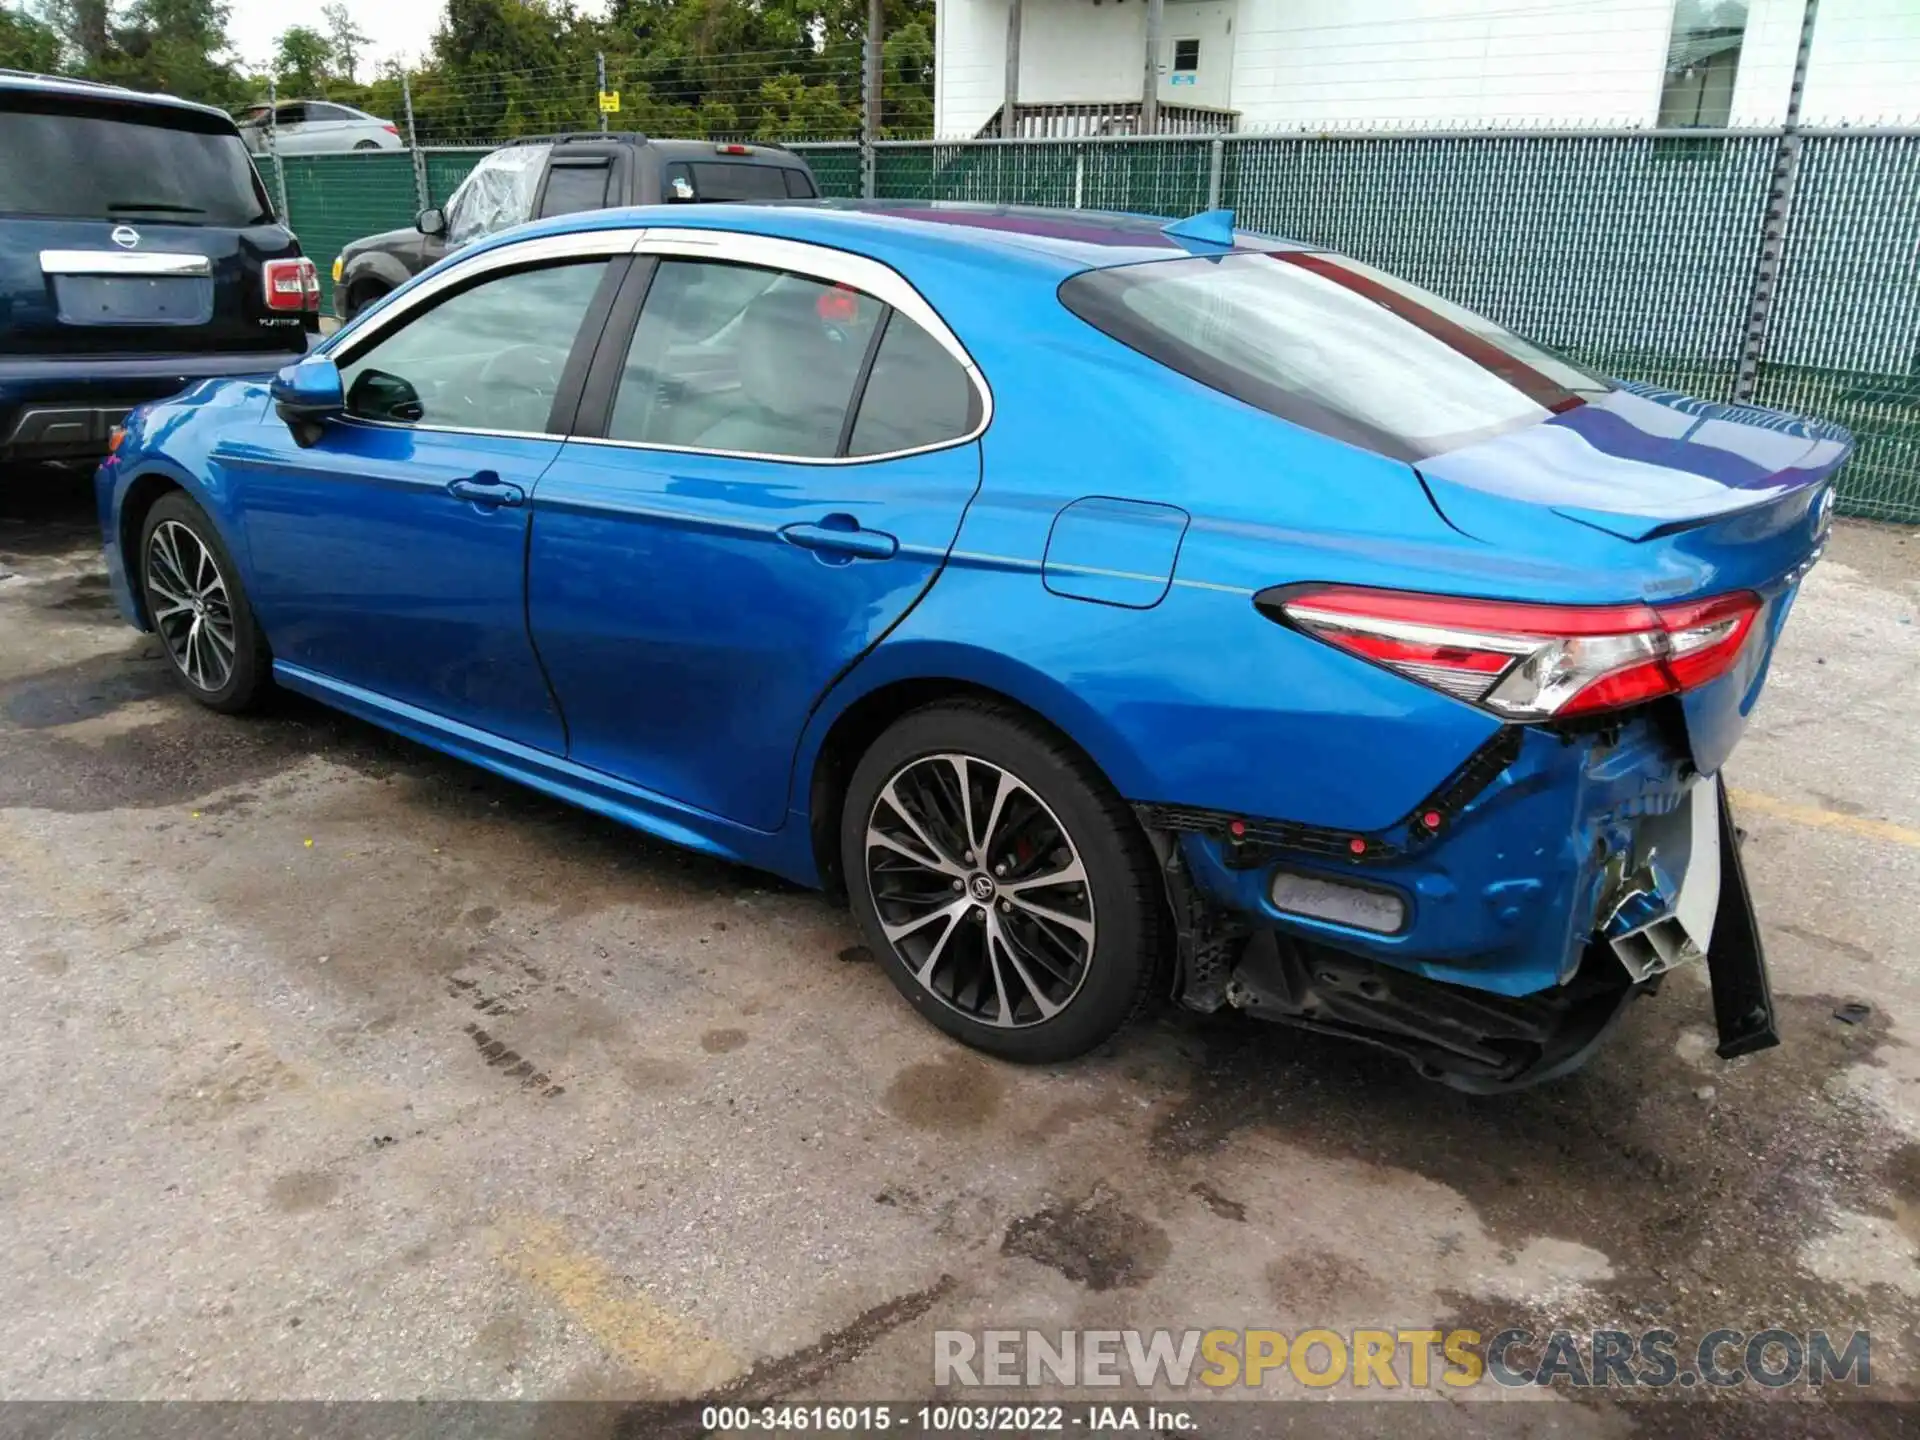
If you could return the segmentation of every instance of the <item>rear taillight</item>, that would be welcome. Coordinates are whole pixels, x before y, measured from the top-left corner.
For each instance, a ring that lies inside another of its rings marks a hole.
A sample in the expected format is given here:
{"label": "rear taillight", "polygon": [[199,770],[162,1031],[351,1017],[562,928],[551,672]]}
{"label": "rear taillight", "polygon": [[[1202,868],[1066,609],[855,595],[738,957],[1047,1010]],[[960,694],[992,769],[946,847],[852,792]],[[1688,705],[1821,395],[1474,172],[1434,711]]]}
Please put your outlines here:
{"label": "rear taillight", "polygon": [[320,307],[320,284],[316,267],[306,256],[267,260],[263,267],[264,301],[270,311],[289,312],[317,311]]}
{"label": "rear taillight", "polygon": [[1537,720],[1617,709],[1700,687],[1724,674],[1737,658],[1763,602],[1751,591],[1665,605],[1563,606],[1467,599],[1355,587],[1310,585],[1289,588],[1261,601],[1262,610],[1308,634],[1421,683],[1514,720]]}
{"label": "rear taillight", "polygon": [[396,125],[389,123],[382,126],[383,130],[392,135],[398,137],[399,133]]}

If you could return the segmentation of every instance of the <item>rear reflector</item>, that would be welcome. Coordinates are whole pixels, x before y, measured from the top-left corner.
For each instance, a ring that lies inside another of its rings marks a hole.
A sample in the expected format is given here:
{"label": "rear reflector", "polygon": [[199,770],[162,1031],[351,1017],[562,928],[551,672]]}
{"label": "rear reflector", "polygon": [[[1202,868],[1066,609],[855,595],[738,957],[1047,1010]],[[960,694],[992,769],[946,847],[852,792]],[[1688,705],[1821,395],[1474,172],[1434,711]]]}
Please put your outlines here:
{"label": "rear reflector", "polygon": [[1259,601],[1263,612],[1359,657],[1511,720],[1538,720],[1619,709],[1703,686],[1733,667],[1763,602],[1751,591],[1666,605],[1563,606],[1470,599],[1355,587],[1310,585],[1285,589]]}
{"label": "rear reflector", "polygon": [[1393,891],[1281,870],[1275,873],[1269,889],[1273,905],[1283,912],[1336,923],[1388,935],[1402,930],[1406,919],[1405,901]]}
{"label": "rear reflector", "polygon": [[304,256],[267,260],[262,270],[265,305],[269,310],[279,312],[317,311],[320,307],[320,285],[317,269],[311,259]]}

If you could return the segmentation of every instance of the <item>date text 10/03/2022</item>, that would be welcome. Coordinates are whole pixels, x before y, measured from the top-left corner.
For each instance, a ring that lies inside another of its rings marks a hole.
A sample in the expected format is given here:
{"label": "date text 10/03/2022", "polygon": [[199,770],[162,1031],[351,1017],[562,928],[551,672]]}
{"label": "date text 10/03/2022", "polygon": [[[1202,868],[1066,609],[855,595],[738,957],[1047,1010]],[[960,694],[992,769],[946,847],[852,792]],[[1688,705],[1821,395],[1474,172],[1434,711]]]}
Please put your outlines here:
{"label": "date text 10/03/2022", "polygon": [[1096,1437],[1129,1433],[1164,1435],[1195,1432],[1199,1426],[1191,1407],[1162,1404],[1057,1404],[923,1404],[882,1402],[870,1404],[831,1404],[721,1405],[704,1407],[701,1416],[702,1434],[723,1434],[788,1431],[864,1436],[899,1431],[904,1433],[971,1435],[1074,1433]]}

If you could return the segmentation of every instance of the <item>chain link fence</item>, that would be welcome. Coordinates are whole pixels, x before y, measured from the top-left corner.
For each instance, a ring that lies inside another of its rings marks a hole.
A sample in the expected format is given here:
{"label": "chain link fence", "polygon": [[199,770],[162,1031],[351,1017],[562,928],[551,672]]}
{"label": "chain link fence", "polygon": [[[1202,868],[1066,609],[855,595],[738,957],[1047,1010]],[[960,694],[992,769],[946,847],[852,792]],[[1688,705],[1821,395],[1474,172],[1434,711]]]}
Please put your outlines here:
{"label": "chain link fence", "polygon": [[[1606,373],[1732,401],[1780,131],[1419,132],[996,141],[797,144],[829,196],[1027,204],[1185,216],[1216,205],[1234,209],[1241,226],[1327,246],[1396,272]],[[1809,130],[1800,137],[1779,276],[1750,398],[1757,403],[1840,422],[1855,432],[1860,448],[1840,481],[1840,509],[1862,517],[1920,523],[1920,129]],[[417,184],[411,155],[386,153],[281,159],[291,223],[324,269],[349,239],[409,224],[422,205],[444,203],[484,149],[426,149]]]}

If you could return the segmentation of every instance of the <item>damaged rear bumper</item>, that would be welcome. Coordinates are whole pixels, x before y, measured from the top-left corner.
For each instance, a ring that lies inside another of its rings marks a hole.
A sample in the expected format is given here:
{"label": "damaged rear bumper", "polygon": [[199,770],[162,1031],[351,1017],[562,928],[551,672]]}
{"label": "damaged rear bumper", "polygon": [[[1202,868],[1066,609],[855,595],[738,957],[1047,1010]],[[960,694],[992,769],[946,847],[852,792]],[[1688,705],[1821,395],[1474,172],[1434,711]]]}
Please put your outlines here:
{"label": "damaged rear bumper", "polygon": [[[1194,1009],[1240,1008],[1256,1016],[1360,1040],[1399,1053],[1431,1077],[1474,1091],[1514,1088],[1568,1073],[1593,1053],[1634,998],[1657,989],[1666,970],[1705,955],[1722,1058],[1734,1058],[1778,1043],[1764,956],[1724,788],[1717,781],[1661,768],[1655,737],[1629,734],[1560,744],[1564,754],[1528,757],[1509,741],[1513,763],[1466,795],[1457,789],[1415,810],[1412,825],[1459,832],[1426,852],[1388,855],[1379,863],[1330,864],[1327,844],[1304,856],[1256,821],[1207,834],[1159,825],[1180,948],[1179,999]],[[1358,895],[1398,891],[1406,918],[1369,902],[1355,909],[1352,925],[1309,922],[1275,912],[1274,899],[1303,872]],[[1515,935],[1509,894],[1560,898]],[[1549,847],[1536,827],[1552,821],[1556,794],[1570,789],[1575,800],[1559,832],[1568,843]],[[1484,891],[1485,908],[1440,904],[1439,924],[1422,902],[1454,900],[1463,881]],[[1477,928],[1501,941],[1498,947],[1462,954],[1461,934]],[[1563,862],[1513,877],[1510,857],[1529,854]],[[1142,807],[1150,827],[1167,807]]]}

